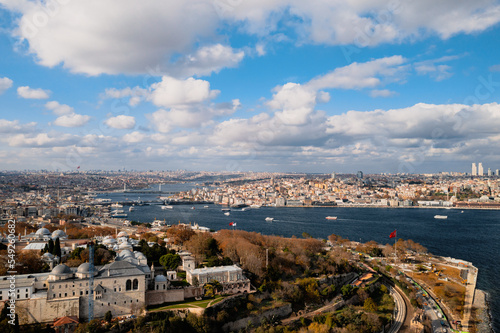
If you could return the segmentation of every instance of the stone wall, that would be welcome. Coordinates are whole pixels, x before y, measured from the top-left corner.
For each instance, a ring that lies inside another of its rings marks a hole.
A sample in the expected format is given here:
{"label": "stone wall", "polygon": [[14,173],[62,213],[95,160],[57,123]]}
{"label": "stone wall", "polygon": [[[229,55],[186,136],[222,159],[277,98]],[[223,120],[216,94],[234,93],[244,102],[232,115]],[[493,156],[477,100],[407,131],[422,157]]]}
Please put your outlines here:
{"label": "stone wall", "polygon": [[237,321],[227,323],[221,328],[225,332],[229,332],[238,331],[247,327],[249,323],[255,326],[259,326],[263,318],[271,319],[272,317],[283,318],[288,317],[292,312],[292,308],[290,303],[285,304],[285,305],[268,310],[264,312],[258,316],[251,316],[237,320]]}
{"label": "stone wall", "polygon": [[184,290],[184,298],[190,298],[199,297],[203,295],[203,287],[197,287],[191,286],[189,287],[185,287]]}
{"label": "stone wall", "polygon": [[20,325],[38,323],[52,323],[55,318],[66,316],[79,316],[79,300],[77,296],[73,298],[69,298],[54,300],[48,300],[44,298],[35,298],[27,300],[20,300],[16,301],[16,312],[19,317],[19,321]]}
{"label": "stone wall", "polygon": [[184,289],[175,289],[161,290],[155,291],[151,290],[146,292],[146,305],[148,306],[153,305],[157,305],[162,304],[168,302],[178,302],[183,301],[185,297],[185,293]]}

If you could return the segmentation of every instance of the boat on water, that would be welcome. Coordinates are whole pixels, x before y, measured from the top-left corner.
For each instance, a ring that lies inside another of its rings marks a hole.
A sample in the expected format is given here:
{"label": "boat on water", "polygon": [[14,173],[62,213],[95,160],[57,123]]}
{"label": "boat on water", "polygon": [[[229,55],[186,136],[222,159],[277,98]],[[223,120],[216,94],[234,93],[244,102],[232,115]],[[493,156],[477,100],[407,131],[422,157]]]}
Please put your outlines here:
{"label": "boat on water", "polygon": [[271,217],[267,217],[266,216],[265,221],[270,222],[271,222],[275,219]]}
{"label": "boat on water", "polygon": [[435,215],[434,218],[437,219],[447,219],[448,217],[449,216],[441,215]]}
{"label": "boat on water", "polygon": [[209,208],[209,206],[205,205],[204,208]]}
{"label": "boat on water", "polygon": [[168,209],[173,209],[173,206],[169,205],[165,205],[161,206],[161,209],[165,210]]}
{"label": "boat on water", "polygon": [[115,209],[116,208],[123,208],[123,205],[122,205],[118,203],[115,203],[111,205],[111,208]]}
{"label": "boat on water", "polygon": [[222,208],[221,211],[226,212],[232,210],[229,208]]}
{"label": "boat on water", "polygon": [[129,212],[131,212],[135,210],[135,207],[134,206],[130,206],[129,208]]}
{"label": "boat on water", "polygon": [[194,205],[192,208],[191,206],[191,210],[194,210],[195,209]]}
{"label": "boat on water", "polygon": [[229,216],[230,214],[230,212],[228,211],[223,213],[225,214],[223,215]]}
{"label": "boat on water", "polygon": [[337,220],[337,216],[327,216],[326,219],[329,220]]}
{"label": "boat on water", "polygon": [[242,208],[241,211],[246,211],[250,208],[246,207],[244,208]]}
{"label": "boat on water", "polygon": [[121,212],[115,211],[117,212],[113,212],[110,216],[113,218],[126,218],[127,216],[127,214],[122,211]]}
{"label": "boat on water", "polygon": [[249,208],[256,209],[261,208],[261,206],[259,205],[254,204],[249,206],[251,207]]}

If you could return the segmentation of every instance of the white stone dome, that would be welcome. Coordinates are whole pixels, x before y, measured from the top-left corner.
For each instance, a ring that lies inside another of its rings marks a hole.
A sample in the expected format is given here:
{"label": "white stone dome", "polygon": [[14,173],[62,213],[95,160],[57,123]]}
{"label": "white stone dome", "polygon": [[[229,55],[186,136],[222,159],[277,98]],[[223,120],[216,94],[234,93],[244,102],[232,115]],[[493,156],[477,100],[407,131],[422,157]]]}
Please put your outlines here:
{"label": "white stone dome", "polygon": [[128,232],[122,231],[118,233],[117,237],[127,237],[130,236],[126,233]]}
{"label": "white stone dome", "polygon": [[72,272],[70,268],[64,264],[59,264],[51,271],[50,275],[64,275],[71,274]]}
{"label": "white stone dome", "polygon": [[46,228],[42,228],[44,227],[41,228],[36,231],[36,235],[45,236],[51,236],[51,232]]}
{"label": "white stone dome", "polygon": [[52,234],[51,236],[53,239],[58,238],[67,238],[67,237],[66,233],[62,230],[58,229],[60,230],[55,230]]}

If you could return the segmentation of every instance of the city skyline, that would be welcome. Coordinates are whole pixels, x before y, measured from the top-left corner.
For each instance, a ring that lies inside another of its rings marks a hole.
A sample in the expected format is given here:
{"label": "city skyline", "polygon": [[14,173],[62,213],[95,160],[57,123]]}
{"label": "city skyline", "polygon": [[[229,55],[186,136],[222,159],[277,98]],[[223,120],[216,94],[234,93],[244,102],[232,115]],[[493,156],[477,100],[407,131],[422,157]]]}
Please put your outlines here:
{"label": "city skyline", "polygon": [[399,1],[379,1],[361,4],[355,1],[306,4],[292,0],[259,2],[227,1],[198,1],[194,3],[178,3],[167,1],[136,2],[60,1],[38,2],[0,0],[0,42],[2,59],[0,69],[0,170],[168,170],[185,169],[189,170],[348,173],[404,173],[471,172],[471,161],[479,161],[494,174],[500,165],[495,149],[499,141],[500,50],[492,46],[500,35],[500,1],[487,0],[472,3],[452,1],[407,3]]}

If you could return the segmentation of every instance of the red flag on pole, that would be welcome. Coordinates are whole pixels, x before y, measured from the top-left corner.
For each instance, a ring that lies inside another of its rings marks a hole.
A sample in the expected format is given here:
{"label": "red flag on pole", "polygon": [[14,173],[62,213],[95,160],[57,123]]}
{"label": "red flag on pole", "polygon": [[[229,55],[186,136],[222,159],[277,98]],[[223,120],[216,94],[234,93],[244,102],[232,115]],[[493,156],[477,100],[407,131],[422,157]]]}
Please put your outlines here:
{"label": "red flag on pole", "polygon": [[389,238],[395,238],[396,236],[396,234],[397,230],[394,230],[391,234],[390,232]]}
{"label": "red flag on pole", "polygon": [[233,226],[234,222],[230,222],[229,225],[232,226]]}

